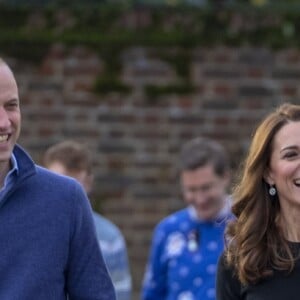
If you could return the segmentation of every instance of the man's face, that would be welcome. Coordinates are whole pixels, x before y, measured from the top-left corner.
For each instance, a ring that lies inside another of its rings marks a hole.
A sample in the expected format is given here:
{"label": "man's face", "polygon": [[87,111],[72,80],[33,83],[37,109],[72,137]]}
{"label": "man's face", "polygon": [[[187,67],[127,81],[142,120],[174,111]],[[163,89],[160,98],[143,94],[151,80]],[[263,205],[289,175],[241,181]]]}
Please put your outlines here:
{"label": "man's face", "polygon": [[21,123],[21,116],[19,104],[19,98],[17,85],[14,77],[10,69],[4,64],[0,64],[0,168],[2,169],[8,167],[12,152],[20,133]]}
{"label": "man's face", "polygon": [[187,170],[182,172],[180,177],[183,196],[186,203],[193,206],[197,213],[198,217],[204,220],[211,220],[215,218],[223,207],[225,202],[224,202],[226,195],[226,190],[228,183],[228,174],[221,177],[215,173],[212,165],[207,165],[194,170]]}

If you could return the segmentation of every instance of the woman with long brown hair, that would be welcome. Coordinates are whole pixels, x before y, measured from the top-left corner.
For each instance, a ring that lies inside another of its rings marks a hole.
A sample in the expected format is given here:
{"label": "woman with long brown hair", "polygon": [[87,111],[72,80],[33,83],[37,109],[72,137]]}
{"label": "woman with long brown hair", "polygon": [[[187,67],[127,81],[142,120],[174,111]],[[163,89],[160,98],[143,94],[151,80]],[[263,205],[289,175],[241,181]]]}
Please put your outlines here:
{"label": "woman with long brown hair", "polygon": [[241,299],[254,300],[300,299],[300,261],[299,257],[300,251],[300,106],[286,103],[280,106],[266,117],[257,128],[253,137],[247,157],[245,161],[240,179],[233,192],[233,204],[232,211],[237,218],[228,225],[226,233],[226,249],[219,261],[217,279],[217,300],[236,300]]}

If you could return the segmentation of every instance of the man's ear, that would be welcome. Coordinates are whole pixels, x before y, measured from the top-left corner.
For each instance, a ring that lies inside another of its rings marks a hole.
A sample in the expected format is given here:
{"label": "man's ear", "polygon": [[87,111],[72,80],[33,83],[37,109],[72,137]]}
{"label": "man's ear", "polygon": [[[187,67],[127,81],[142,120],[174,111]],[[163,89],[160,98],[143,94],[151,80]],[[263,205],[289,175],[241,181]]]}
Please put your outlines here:
{"label": "man's ear", "polygon": [[93,186],[94,179],[94,175],[90,173],[90,174],[87,175],[85,179],[85,189],[87,194],[89,195],[91,193]]}
{"label": "man's ear", "polygon": [[223,175],[224,183],[226,188],[230,185],[231,179],[231,173],[232,172],[228,171]]}

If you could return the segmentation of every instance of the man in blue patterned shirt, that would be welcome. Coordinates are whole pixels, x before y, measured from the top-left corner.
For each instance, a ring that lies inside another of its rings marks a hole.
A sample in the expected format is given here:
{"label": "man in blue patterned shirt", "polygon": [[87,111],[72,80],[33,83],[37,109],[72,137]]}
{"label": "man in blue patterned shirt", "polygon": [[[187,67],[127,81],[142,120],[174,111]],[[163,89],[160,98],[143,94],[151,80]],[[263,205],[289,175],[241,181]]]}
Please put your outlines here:
{"label": "man in blue patterned shirt", "polygon": [[[117,300],[131,300],[131,277],[129,267],[126,245],[123,235],[117,226],[107,219],[95,212],[93,212],[94,222],[96,227],[96,231],[100,245],[104,260],[106,264],[115,288]],[[93,182],[92,165],[92,159],[88,150],[81,144],[74,141],[65,141],[52,146],[45,152],[44,159],[44,164],[48,169],[57,173],[75,178],[81,183],[88,195],[91,190]]]}
{"label": "man in blue patterned shirt", "polygon": [[231,217],[230,208],[230,199],[226,192],[230,181],[229,162],[227,155],[223,147],[215,141],[205,138],[197,138],[190,141],[183,146],[179,159],[179,174],[182,196],[188,207],[172,214],[164,219],[156,226],[153,237],[151,249],[144,280],[142,292],[142,300],[215,300],[215,278],[217,262],[224,246],[223,237],[224,230],[227,220]]}

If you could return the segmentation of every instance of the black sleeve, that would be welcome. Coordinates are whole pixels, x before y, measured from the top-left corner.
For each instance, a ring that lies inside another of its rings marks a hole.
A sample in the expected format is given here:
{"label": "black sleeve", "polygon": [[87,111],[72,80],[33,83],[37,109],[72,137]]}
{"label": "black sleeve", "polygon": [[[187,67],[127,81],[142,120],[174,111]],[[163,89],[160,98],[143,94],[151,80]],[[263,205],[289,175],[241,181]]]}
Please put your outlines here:
{"label": "black sleeve", "polygon": [[239,281],[236,276],[234,276],[233,270],[227,266],[225,264],[224,260],[224,256],[222,255],[219,260],[218,265],[216,283],[216,299],[219,300],[239,300],[243,299],[242,295],[241,294],[241,285]]}

